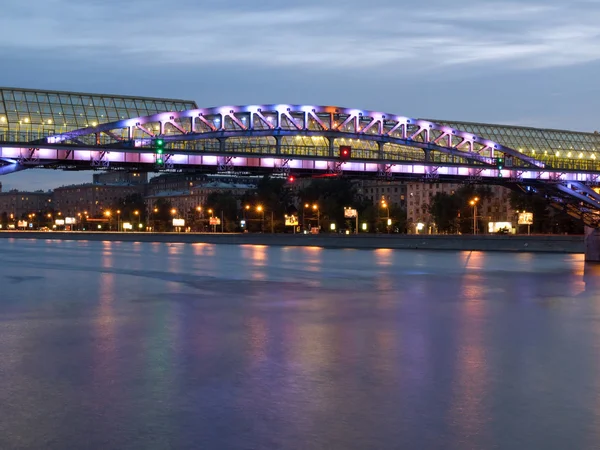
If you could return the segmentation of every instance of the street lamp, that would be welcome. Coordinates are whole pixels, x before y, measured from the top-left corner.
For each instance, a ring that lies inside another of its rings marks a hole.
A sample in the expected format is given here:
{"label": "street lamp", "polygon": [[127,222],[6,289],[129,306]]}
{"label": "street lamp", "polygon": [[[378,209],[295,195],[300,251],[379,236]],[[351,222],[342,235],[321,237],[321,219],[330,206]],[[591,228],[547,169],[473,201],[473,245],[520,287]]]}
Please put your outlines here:
{"label": "street lamp", "polygon": [[386,209],[387,213],[387,225],[388,235],[390,231],[390,227],[391,223],[390,218],[389,206],[386,200],[382,197],[381,203],[381,207]]}
{"label": "street lamp", "polygon": [[104,213],[104,214],[108,219],[108,229],[110,232],[111,226],[110,219],[112,214],[110,210],[106,210]]}
{"label": "street lamp", "polygon": [[317,204],[313,204],[312,207],[313,211],[316,211],[317,213],[317,228],[320,229],[320,212],[319,208]]}
{"label": "street lamp", "polygon": [[260,205],[258,205],[256,209],[257,211],[261,213],[261,232],[264,232],[264,208]]}
{"label": "street lamp", "polygon": [[477,227],[476,214],[477,210],[476,210],[479,199],[478,197],[474,197],[469,203],[473,208],[473,234],[476,235],[477,233]]}
{"label": "street lamp", "polygon": [[[199,217],[198,218],[198,222],[196,223],[201,223],[202,209],[202,207],[197,205],[196,210],[198,213]],[[197,231],[201,231],[200,226],[202,225],[197,225]]]}

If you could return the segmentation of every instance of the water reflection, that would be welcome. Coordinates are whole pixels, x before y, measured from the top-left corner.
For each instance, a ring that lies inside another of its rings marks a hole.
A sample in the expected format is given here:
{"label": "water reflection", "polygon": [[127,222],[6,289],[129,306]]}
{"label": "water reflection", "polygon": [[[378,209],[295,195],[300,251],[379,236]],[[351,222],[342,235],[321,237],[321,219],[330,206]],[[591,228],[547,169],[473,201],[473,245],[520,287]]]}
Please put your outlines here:
{"label": "water reflection", "polygon": [[7,241],[0,255],[0,281],[4,282],[0,304],[0,340],[4,343],[0,361],[0,400],[6,407],[0,409],[0,448],[46,448],[52,435],[57,448],[341,448],[574,448],[600,448],[600,320],[600,267],[584,266],[581,257],[470,252],[418,252],[222,246],[95,242],[71,243]]}
{"label": "water reflection", "polygon": [[[457,339],[454,370],[455,380],[452,388],[453,398],[448,419],[456,428],[453,433],[456,437],[455,448],[484,448],[483,442],[484,436],[488,431],[484,403],[488,394],[489,385],[487,361],[484,347],[485,343],[484,329],[486,322],[488,304],[484,301],[486,294],[483,288],[486,284],[483,275],[476,273],[468,273],[462,277],[461,283],[462,287],[458,307]],[[467,265],[481,269],[485,263],[485,255],[480,252],[472,252]]]}

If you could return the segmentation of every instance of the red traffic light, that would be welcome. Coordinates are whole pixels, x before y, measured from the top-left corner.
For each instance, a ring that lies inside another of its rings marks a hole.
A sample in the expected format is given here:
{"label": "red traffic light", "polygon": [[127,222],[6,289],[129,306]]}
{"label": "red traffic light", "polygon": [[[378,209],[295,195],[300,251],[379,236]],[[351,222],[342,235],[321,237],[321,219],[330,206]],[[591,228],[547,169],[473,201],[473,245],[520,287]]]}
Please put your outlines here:
{"label": "red traffic light", "polygon": [[339,157],[342,159],[349,159],[351,156],[351,147],[349,146],[340,146],[339,149]]}
{"label": "red traffic light", "polygon": [[293,176],[289,176],[288,178],[288,182],[290,182],[291,183],[295,181],[295,177]]}

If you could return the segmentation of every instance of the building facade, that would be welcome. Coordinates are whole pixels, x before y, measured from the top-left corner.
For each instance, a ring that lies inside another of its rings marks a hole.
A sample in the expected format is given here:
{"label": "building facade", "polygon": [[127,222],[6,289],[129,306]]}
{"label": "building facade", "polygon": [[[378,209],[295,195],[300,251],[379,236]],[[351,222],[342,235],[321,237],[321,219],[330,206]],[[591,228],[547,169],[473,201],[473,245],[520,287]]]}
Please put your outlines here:
{"label": "building facade", "polygon": [[[454,194],[462,185],[457,183],[417,182],[412,183],[407,183],[407,214],[408,228],[409,232],[414,233],[417,224],[424,224],[423,233],[434,233],[436,230],[434,221],[429,211],[431,202],[434,196],[438,193]],[[491,193],[490,198],[485,198],[480,200],[476,207],[476,213],[479,220],[487,225],[488,222],[515,222],[516,216],[510,205],[509,196],[510,190],[501,186],[489,186]]]}
{"label": "building facade", "polygon": [[407,204],[406,199],[407,187],[405,183],[400,181],[372,180],[359,181],[358,188],[358,192],[363,198],[367,199],[375,204],[379,204],[383,200],[391,207],[406,209]]}
{"label": "building facade", "polygon": [[16,220],[31,214],[40,214],[53,208],[52,197],[52,193],[38,192],[24,192],[14,190],[7,192],[0,192],[0,215],[6,214],[7,218],[12,218]]}
{"label": "building facade", "polygon": [[60,212],[64,216],[75,216],[79,213],[86,213],[91,217],[98,217],[102,215],[104,210],[109,209],[116,203],[124,198],[134,194],[143,194],[144,189],[144,185],[116,184],[112,185],[106,184],[90,184],[73,185],[56,188],[53,193],[53,207],[56,212]]}
{"label": "building facade", "polygon": [[93,175],[93,184],[126,184],[133,185],[146,184],[148,180],[148,174],[144,172],[116,171],[105,172],[97,173]]}
{"label": "building facade", "polygon": [[219,181],[207,181],[199,184],[194,184],[186,190],[176,191],[166,191],[146,196],[146,200],[147,216],[150,217],[159,201],[168,202],[172,208],[176,211],[176,215],[181,218],[188,219],[194,214],[198,214],[198,208],[203,207],[206,203],[209,195],[215,193],[231,193],[234,197],[240,198],[250,190],[256,187],[252,184],[230,183]]}
{"label": "building facade", "polygon": [[189,193],[193,186],[201,183],[207,181],[207,177],[205,174],[191,173],[184,173],[180,174],[164,174],[151,178],[148,183],[146,189],[146,195],[150,197],[158,195],[162,193],[176,192],[183,193]]}

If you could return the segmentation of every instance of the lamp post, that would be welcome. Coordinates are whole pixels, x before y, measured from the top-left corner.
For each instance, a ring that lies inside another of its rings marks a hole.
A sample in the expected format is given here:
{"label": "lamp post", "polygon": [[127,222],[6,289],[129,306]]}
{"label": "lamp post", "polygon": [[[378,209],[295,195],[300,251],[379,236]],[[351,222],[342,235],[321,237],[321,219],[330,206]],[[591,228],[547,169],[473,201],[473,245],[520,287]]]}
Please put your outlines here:
{"label": "lamp post", "polygon": [[104,213],[108,220],[108,231],[111,231],[111,216],[112,214],[110,210],[106,210]]}
{"label": "lamp post", "polygon": [[477,233],[477,219],[476,221],[477,215],[476,217],[477,211],[477,203],[480,199],[478,197],[474,197],[469,203],[473,208],[473,234],[476,235]]}
{"label": "lamp post", "polygon": [[[197,205],[196,210],[198,213],[198,223],[201,223],[202,209],[202,207]],[[200,226],[198,226],[198,230],[196,231],[200,231]]]}
{"label": "lamp post", "polygon": [[[177,213],[177,210],[174,208],[173,207],[170,211],[172,217],[171,224],[173,224],[173,220],[175,217]],[[172,225],[173,227],[173,231],[176,231],[174,225]]]}
{"label": "lamp post", "polygon": [[319,208],[317,204],[313,204],[312,207],[313,211],[316,211],[317,213],[317,228],[320,229],[320,212]]}
{"label": "lamp post", "polygon": [[139,215],[140,214],[138,210],[135,210],[134,213],[134,217],[135,215],[138,221],[138,224],[141,224],[141,221]]}
{"label": "lamp post", "polygon": [[[213,213],[213,209],[208,209],[208,212],[211,216],[211,218],[214,218]],[[213,224],[212,227],[213,225],[213,232],[216,232],[216,225]]]}
{"label": "lamp post", "polygon": [[389,235],[390,231],[390,227],[391,223],[390,224],[389,206],[384,197],[382,197],[381,203],[381,207],[386,209],[387,213],[387,218],[386,227]]}
{"label": "lamp post", "polygon": [[121,231],[120,222],[120,217],[121,211],[119,210],[117,210],[117,231],[119,232]]}
{"label": "lamp post", "polygon": [[260,205],[258,205],[256,209],[257,209],[257,211],[261,213],[261,232],[264,232],[264,208]]}
{"label": "lamp post", "polygon": [[153,230],[155,233],[159,227],[158,226],[158,217],[159,209],[158,207],[154,207],[152,211],[152,220],[153,226],[152,224]]}

